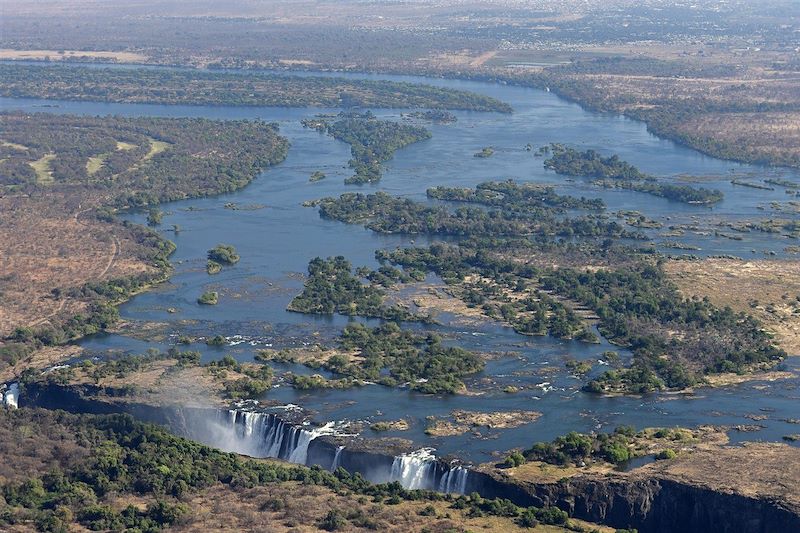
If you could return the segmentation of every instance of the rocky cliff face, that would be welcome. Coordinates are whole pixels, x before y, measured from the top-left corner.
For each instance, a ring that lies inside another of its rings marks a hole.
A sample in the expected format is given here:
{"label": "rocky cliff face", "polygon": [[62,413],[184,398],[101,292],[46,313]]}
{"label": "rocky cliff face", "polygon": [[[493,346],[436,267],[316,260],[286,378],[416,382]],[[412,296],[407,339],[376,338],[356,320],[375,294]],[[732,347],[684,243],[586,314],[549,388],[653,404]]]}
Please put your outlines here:
{"label": "rocky cliff face", "polygon": [[636,528],[641,533],[766,533],[800,531],[800,511],[776,500],[753,498],[731,492],[725,492],[658,476],[580,476],[554,483],[527,483],[503,479],[481,472],[474,472],[469,475],[471,488],[487,497],[501,497],[510,499],[519,505],[556,506],[568,512],[570,516],[619,528]]}
{"label": "rocky cliff face", "polygon": [[339,450],[337,445],[328,439],[321,438],[313,441],[309,448],[309,459],[308,464],[318,464],[326,469],[333,470],[334,462],[336,467],[341,467],[351,472],[359,472],[369,481],[379,483],[389,481],[392,466],[394,459],[393,455],[368,450],[349,447]]}

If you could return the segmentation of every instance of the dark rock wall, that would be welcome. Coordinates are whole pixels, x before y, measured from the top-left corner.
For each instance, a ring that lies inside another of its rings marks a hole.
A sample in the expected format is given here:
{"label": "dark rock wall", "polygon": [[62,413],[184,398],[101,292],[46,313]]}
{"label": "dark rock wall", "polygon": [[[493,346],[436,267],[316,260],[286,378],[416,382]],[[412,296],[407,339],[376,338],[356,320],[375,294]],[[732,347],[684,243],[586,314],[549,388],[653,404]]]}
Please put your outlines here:
{"label": "dark rock wall", "polygon": [[477,491],[485,497],[505,497],[522,506],[557,506],[577,518],[621,528],[636,528],[641,533],[800,533],[800,514],[768,500],[750,498],[737,494],[725,493],[660,477],[637,479],[608,478],[604,479],[579,477],[556,483],[528,484],[500,480],[481,472],[472,472],[467,491]]}

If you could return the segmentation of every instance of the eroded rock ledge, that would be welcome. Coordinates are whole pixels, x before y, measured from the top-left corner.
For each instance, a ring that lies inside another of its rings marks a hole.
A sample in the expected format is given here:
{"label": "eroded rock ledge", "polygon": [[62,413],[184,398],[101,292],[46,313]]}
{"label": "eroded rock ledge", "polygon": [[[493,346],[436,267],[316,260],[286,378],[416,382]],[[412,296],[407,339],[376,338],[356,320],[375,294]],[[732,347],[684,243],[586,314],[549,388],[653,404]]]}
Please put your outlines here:
{"label": "eroded rock ledge", "polygon": [[506,497],[520,505],[557,506],[575,517],[616,527],[633,527],[644,533],[744,532],[763,533],[782,531],[800,531],[800,492],[797,488],[797,481],[800,477],[800,449],[781,444],[749,443],[743,446],[728,446],[699,449],[669,461],[659,461],[628,472],[578,475],[556,481],[546,481],[517,479],[498,471],[480,471],[472,475],[472,487],[487,497]]}

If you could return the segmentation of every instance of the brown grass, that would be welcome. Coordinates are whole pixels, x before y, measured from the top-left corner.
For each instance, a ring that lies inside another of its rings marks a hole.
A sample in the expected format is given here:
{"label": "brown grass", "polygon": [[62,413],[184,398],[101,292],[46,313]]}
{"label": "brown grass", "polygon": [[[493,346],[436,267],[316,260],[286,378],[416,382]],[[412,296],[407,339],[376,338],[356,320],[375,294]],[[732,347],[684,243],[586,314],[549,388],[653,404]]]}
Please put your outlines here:
{"label": "brown grass", "polygon": [[30,162],[29,164],[36,173],[37,183],[41,185],[48,185],[53,183],[53,176],[51,166],[51,161],[55,159],[56,155],[51,153],[43,156],[38,160]]}
{"label": "brown grass", "polygon": [[480,426],[487,427],[491,429],[502,428],[514,428],[534,421],[541,417],[541,413],[536,411],[520,411],[498,412],[476,412],[460,410],[451,412],[456,422],[473,426]]}
{"label": "brown grass", "polygon": [[783,444],[757,443],[746,443],[744,447],[718,447],[698,450],[694,453],[679,456],[677,460],[656,463],[649,468],[669,477],[691,484],[700,484],[722,492],[735,492],[746,496],[787,502],[796,509],[800,509],[800,493],[797,489],[797,481],[800,477],[800,449]]}
{"label": "brown grass", "polygon": [[[150,405],[164,406],[173,405],[183,407],[208,407],[212,405],[227,406],[229,402],[225,399],[224,390],[225,382],[238,380],[246,376],[229,368],[216,376],[209,368],[200,366],[182,367],[173,359],[155,361],[132,373],[106,375],[96,382],[92,375],[92,367],[73,367],[72,376],[69,381],[70,385],[96,384],[102,386],[105,391],[117,391],[130,386],[136,387],[133,391],[125,396],[125,401],[146,403]],[[119,396],[106,396],[106,392],[102,392],[95,398],[105,401],[121,401]],[[261,364],[244,363],[243,366],[255,369],[260,368]],[[81,353],[79,348],[75,354]]]}
{"label": "brown grass", "polygon": [[[530,531],[517,526],[511,518],[497,517],[468,518],[463,510],[451,509],[447,502],[403,502],[397,505],[375,504],[370,499],[347,493],[337,495],[327,488],[291,482],[239,491],[216,486],[194,497],[188,502],[193,510],[191,519],[173,531],[215,531],[219,532],[262,531],[278,532],[285,531],[316,533],[321,530],[315,525],[331,510],[338,510],[346,514],[359,512],[371,520],[378,531],[400,531],[410,533],[456,531],[482,531],[515,532]],[[553,526],[538,526],[535,530],[547,533],[564,532],[564,528]],[[351,520],[345,530],[355,532],[376,530],[357,526],[355,520]],[[423,516],[419,514],[429,504],[435,509],[436,516]],[[602,532],[612,532],[612,528],[591,525]],[[580,521],[572,522],[586,524]]]}
{"label": "brown grass", "polygon": [[734,310],[751,314],[763,322],[767,330],[774,334],[776,343],[791,355],[800,355],[800,278],[800,261],[759,260],[753,261],[714,258],[698,261],[672,261],[667,263],[666,269],[669,276],[685,296],[708,297],[711,302],[718,306],[729,306]]}
{"label": "brown grass", "polygon": [[[49,320],[73,315],[84,310],[85,305],[81,300],[64,295],[69,289],[79,287],[88,282],[131,275],[150,268],[135,256],[138,246],[121,226],[101,222],[86,217],[89,206],[97,205],[96,197],[73,195],[66,197],[57,193],[0,197],[0,226],[10,238],[0,240],[0,269],[2,276],[3,305],[0,309],[0,335],[8,335],[17,327],[42,325]],[[60,288],[63,296],[57,297],[51,292]]]}
{"label": "brown grass", "polygon": [[462,319],[485,321],[484,314],[480,308],[467,306],[463,301],[452,295],[447,287],[441,285],[423,284],[409,284],[399,287],[396,298],[398,302],[408,305],[412,303],[417,306],[422,314],[435,314],[439,312],[449,313],[457,316]]}
{"label": "brown grass", "polygon": [[794,155],[800,154],[800,112],[762,112],[760,113],[735,113],[698,115],[680,123],[679,132],[688,135],[699,135],[715,139],[731,145],[742,146],[744,151],[756,157],[769,156],[787,160]]}
{"label": "brown grass", "polygon": [[259,354],[267,360],[278,357],[281,354],[286,354],[296,363],[305,365],[312,363],[316,365],[324,363],[335,356],[342,356],[346,358],[348,362],[358,364],[364,360],[358,354],[358,352],[352,351],[345,351],[334,349],[327,349],[317,345],[307,347],[278,350],[269,349],[259,350]]}
{"label": "brown grass", "polygon": [[132,52],[90,51],[67,50],[63,51],[51,50],[24,50],[0,49],[0,59],[5,60],[42,60],[48,58],[51,60],[70,59],[85,57],[120,62],[144,62],[149,58],[145,55]]}
{"label": "brown grass", "polygon": [[700,486],[727,494],[732,493],[754,498],[779,502],[800,510],[800,494],[797,490],[796,480],[800,478],[800,449],[783,444],[745,442],[743,446],[730,447],[718,441],[707,444],[699,444],[687,452],[678,454],[676,459],[654,462],[628,472],[616,472],[608,465],[595,465],[583,468],[554,466],[532,461],[516,468],[499,471],[500,476],[527,482],[538,483],[554,483],[561,479],[580,475],[594,477],[612,477],[631,482],[637,482],[655,477],[672,479],[688,485]]}
{"label": "brown grass", "polygon": [[45,347],[35,351],[28,357],[18,362],[17,364],[0,369],[0,381],[10,381],[17,377],[27,368],[31,367],[41,369],[48,368],[59,364],[66,360],[78,356],[83,353],[83,348],[76,345],[65,345],[67,346],[49,347]]}
{"label": "brown grass", "polygon": [[[705,425],[693,429],[679,428],[672,428],[668,437],[656,438],[655,434],[658,428],[645,428],[632,439],[629,446],[636,456],[654,455],[666,449],[671,449],[682,455],[691,455],[699,450],[718,449],[728,444],[729,440],[726,431],[726,427]],[[596,462],[583,466],[560,466],[537,461],[531,461],[515,468],[504,468],[499,472],[502,476],[533,483],[552,483],[560,479],[581,475],[605,475],[616,471],[614,465],[604,462]],[[480,469],[491,472],[495,470],[494,464],[483,464]]]}

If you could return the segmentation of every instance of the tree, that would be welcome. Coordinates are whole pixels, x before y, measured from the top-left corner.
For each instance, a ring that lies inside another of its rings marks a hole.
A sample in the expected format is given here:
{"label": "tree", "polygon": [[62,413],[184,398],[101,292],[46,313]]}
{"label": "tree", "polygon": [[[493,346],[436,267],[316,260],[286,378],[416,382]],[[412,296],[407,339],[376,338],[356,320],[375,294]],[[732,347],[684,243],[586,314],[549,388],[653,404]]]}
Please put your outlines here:
{"label": "tree", "polygon": [[207,257],[209,260],[220,264],[229,265],[235,264],[240,260],[240,256],[236,252],[234,246],[225,244],[218,244],[215,248],[208,250]]}

